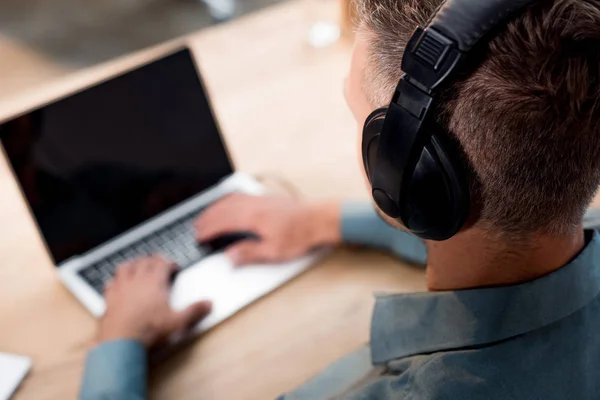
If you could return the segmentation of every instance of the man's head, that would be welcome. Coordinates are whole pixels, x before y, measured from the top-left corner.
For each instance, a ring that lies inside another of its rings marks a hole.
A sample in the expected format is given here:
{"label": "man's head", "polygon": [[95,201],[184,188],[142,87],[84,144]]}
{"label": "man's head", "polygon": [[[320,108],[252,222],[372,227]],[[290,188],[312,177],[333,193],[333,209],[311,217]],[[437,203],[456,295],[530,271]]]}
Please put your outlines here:
{"label": "man's head", "polygon": [[[444,106],[438,120],[461,144],[472,167],[470,179],[476,195],[473,209],[479,216],[477,225],[488,230],[519,237],[539,233],[568,236],[580,226],[581,217],[600,183],[600,6],[599,0],[556,0],[537,2],[508,24],[484,49],[485,60],[472,74],[458,81],[443,94]],[[417,25],[425,25],[442,0],[356,0],[359,23],[356,48],[346,90],[348,101],[360,127],[371,110],[388,104],[401,74],[400,67],[405,44]]]}

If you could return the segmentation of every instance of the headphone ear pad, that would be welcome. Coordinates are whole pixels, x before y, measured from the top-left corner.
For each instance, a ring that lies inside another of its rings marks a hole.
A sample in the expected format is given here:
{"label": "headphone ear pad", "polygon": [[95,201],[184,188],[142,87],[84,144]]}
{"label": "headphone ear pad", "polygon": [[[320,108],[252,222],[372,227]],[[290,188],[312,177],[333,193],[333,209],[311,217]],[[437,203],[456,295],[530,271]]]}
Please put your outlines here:
{"label": "headphone ear pad", "polygon": [[366,120],[362,135],[362,156],[363,166],[368,179],[372,183],[373,173],[376,167],[381,131],[382,131],[385,118],[387,112],[387,108],[381,108],[372,112]]}
{"label": "headphone ear pad", "polygon": [[467,219],[470,207],[468,184],[461,167],[462,163],[452,145],[441,140],[434,134],[430,143],[425,146],[413,173],[407,191],[406,202],[403,206],[403,215],[406,216],[404,223],[412,231],[425,239],[440,240],[448,239],[459,231]]}

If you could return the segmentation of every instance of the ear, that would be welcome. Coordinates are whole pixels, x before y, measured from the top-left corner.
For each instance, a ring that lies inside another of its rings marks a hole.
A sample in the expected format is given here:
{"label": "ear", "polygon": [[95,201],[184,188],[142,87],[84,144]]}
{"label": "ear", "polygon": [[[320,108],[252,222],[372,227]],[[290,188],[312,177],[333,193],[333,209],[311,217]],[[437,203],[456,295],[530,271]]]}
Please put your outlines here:
{"label": "ear", "polygon": [[358,125],[362,126],[369,115],[375,107],[370,103],[368,93],[367,93],[369,81],[366,79],[368,71],[368,52],[367,41],[364,34],[359,33],[356,37],[354,44],[349,73],[346,80],[344,88],[344,95],[347,103]]}

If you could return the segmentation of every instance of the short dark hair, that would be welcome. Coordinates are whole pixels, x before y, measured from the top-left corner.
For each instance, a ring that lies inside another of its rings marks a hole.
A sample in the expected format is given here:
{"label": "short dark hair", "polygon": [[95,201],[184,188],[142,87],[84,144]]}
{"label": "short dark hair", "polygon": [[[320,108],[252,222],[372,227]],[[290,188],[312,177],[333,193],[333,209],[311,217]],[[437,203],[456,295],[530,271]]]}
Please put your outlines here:
{"label": "short dark hair", "polygon": [[[516,234],[543,233],[557,235],[570,234],[580,226],[582,216],[600,184],[600,0],[551,0],[537,2],[505,26],[483,51],[484,61],[471,75],[455,83],[444,95],[447,100],[438,118],[440,123],[459,140],[473,169],[472,177],[480,189],[479,224],[489,229]],[[366,89],[374,108],[388,103],[401,74],[400,64],[406,43],[417,24],[424,26],[443,0],[356,0],[356,14],[369,42]]]}

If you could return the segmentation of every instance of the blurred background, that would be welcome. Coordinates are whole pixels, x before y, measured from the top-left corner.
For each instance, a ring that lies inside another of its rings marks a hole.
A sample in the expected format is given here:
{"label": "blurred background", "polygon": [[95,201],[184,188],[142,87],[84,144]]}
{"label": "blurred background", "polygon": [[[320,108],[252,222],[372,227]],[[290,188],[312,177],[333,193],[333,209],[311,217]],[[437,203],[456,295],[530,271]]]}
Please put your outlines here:
{"label": "blurred background", "polygon": [[[344,101],[343,84],[349,66],[352,38],[350,0],[1,0],[0,5],[0,120],[70,93],[157,57],[177,43],[191,46],[208,89],[213,107],[236,166],[245,172],[259,174],[274,172],[297,185],[302,193],[314,198],[347,197],[363,197],[366,193],[356,156],[356,125]],[[257,158],[257,143],[262,144]],[[311,163],[305,162],[310,153]]]}
{"label": "blurred background", "polygon": [[[19,91],[72,71],[108,60],[138,50],[232,19],[236,19],[245,15],[289,0],[72,0],[3,0],[0,5],[0,100]],[[320,0],[304,0],[308,3]]]}

